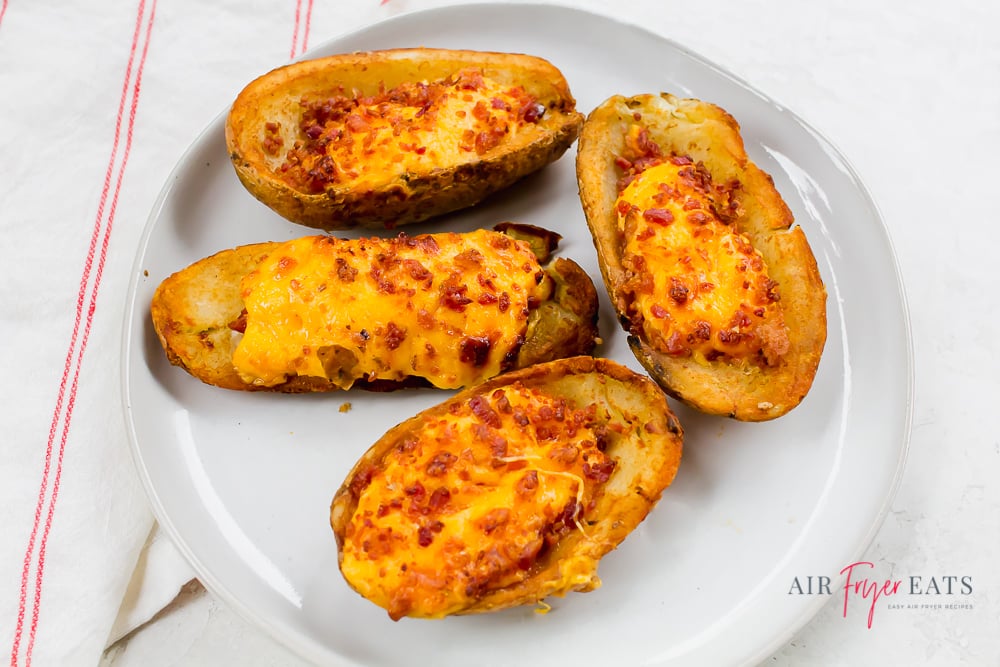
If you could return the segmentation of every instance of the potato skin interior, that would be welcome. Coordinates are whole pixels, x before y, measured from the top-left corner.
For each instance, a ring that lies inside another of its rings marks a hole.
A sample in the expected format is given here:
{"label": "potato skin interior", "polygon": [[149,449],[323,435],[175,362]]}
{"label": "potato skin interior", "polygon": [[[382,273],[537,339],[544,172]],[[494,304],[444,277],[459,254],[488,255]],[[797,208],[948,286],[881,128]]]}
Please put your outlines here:
{"label": "potato skin interior", "polygon": [[628,342],[635,356],[668,394],[703,412],[748,421],[762,421],[777,418],[799,405],[812,386],[826,340],[826,293],[814,256],[801,228],[793,225],[793,215],[774,186],[772,178],[757,167],[747,156],[737,121],[721,108],[709,103],[663,93],[659,95],[612,96],[590,113],[581,131],[576,164],[581,201],[597,252],[602,277],[620,318],[627,319],[624,289],[629,277],[622,261],[623,240],[617,219],[618,180],[622,172],[615,160],[623,154],[630,125],[641,122],[666,155],[686,156],[706,168],[715,183],[738,183],[735,193],[739,213],[732,224],[765,259],[770,275],[778,284],[789,346],[778,362],[770,366],[730,363],[723,359],[706,363],[687,356],[666,354],[639,336],[631,335]]}
{"label": "potato skin interior", "polygon": [[561,596],[573,590],[588,591],[600,585],[596,575],[597,561],[623,541],[643,520],[675,477],[682,454],[683,432],[662,391],[648,378],[612,361],[593,357],[575,357],[535,365],[501,375],[479,386],[462,391],[450,399],[412,417],[388,431],[357,462],[334,497],[331,507],[331,524],[342,563],[347,530],[365,488],[390,453],[402,443],[420,433],[425,425],[446,415],[455,407],[516,383],[573,401],[577,407],[593,404],[610,415],[609,422],[622,426],[620,435],[611,437],[604,451],[616,463],[595,504],[583,517],[584,530],[571,530],[534,562],[523,580],[491,590],[476,591],[462,606],[449,614],[483,613],[537,602],[551,595]]}
{"label": "potato skin interior", "polygon": [[[575,110],[575,101],[561,72],[545,59],[519,54],[421,48],[349,53],[295,63],[274,70],[253,81],[238,95],[228,115],[225,130],[228,151],[241,183],[260,201],[292,222],[327,230],[361,227],[390,227],[417,222],[472,205],[561,157],[577,136],[584,117]],[[317,193],[290,186],[279,174],[280,160],[264,148],[268,140],[288,149],[305,137],[300,127],[301,99],[319,97],[337,90],[370,96],[406,83],[441,80],[469,67],[505,86],[520,86],[546,109],[533,131],[499,143],[472,159],[431,165],[399,174],[391,173],[360,186],[334,184]]]}

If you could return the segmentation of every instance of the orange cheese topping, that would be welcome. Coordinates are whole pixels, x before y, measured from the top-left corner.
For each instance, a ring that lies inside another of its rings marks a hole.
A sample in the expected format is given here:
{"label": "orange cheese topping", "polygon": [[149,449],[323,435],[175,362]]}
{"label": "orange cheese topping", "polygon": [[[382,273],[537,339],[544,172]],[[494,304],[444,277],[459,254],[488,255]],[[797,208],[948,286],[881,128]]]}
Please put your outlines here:
{"label": "orange cheese topping", "polygon": [[[345,533],[340,569],[349,583],[365,597],[388,610],[394,620],[404,616],[438,618],[462,609],[486,593],[525,580],[540,556],[570,530],[585,530],[586,514],[615,468],[615,462],[604,453],[607,431],[599,422],[596,405],[580,408],[540,391],[517,383],[457,405],[388,452],[380,463],[356,474],[351,489],[359,501]],[[598,586],[596,563],[572,563],[563,570],[568,589]]]}
{"label": "orange cheese topping", "polygon": [[[503,85],[483,75],[480,70],[466,69],[439,81],[406,83],[373,96],[348,96],[341,92],[325,99],[303,100],[300,127],[302,138],[287,152],[285,161],[279,168],[279,174],[292,186],[313,193],[321,192],[330,184],[348,184],[353,187],[414,171],[428,171],[437,165],[470,162],[508,138],[523,132],[540,132],[536,124],[546,109],[520,87]],[[264,150],[272,155],[278,155],[282,147],[277,123],[265,125]]]}
{"label": "orange cheese topping", "polygon": [[748,359],[771,365],[789,348],[777,283],[770,279],[764,259],[746,237],[729,224],[739,208],[732,194],[738,184],[721,187],[712,183],[709,173],[686,157],[660,158],[656,145],[632,135],[635,142],[646,146],[646,155],[629,164],[617,203],[618,226],[623,235],[622,262],[629,275],[624,289],[629,305],[628,313],[633,333],[641,332],[653,347],[669,355],[693,355],[700,361]]}
{"label": "orange cheese topping", "polygon": [[552,284],[527,244],[496,232],[480,230],[465,234],[450,233],[388,239],[372,238],[349,240],[317,235],[289,241],[276,248],[241,283],[246,315],[245,331],[234,352],[233,363],[244,381],[270,387],[295,374],[325,378],[346,390],[358,379],[399,381],[416,375],[443,389],[475,384],[509,368],[524,340],[529,310],[549,297]]}

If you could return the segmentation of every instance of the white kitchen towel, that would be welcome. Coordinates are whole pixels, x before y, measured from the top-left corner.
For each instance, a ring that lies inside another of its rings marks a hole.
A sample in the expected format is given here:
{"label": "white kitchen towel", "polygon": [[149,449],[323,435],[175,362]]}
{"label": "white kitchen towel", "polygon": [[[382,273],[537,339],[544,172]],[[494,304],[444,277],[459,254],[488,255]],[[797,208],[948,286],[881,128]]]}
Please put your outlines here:
{"label": "white kitchen towel", "polygon": [[120,386],[120,355],[124,304],[135,249],[155,198],[184,149],[252,78],[303,53],[309,46],[407,8],[406,3],[363,0],[316,3],[311,0],[174,0],[82,1],[0,0],[0,226],[3,278],[0,282],[0,401],[4,417],[4,463],[0,471],[0,519],[5,527],[0,559],[0,641],[11,665],[96,665],[107,642],[147,619],[173,596],[192,574],[157,532],[126,441]]}

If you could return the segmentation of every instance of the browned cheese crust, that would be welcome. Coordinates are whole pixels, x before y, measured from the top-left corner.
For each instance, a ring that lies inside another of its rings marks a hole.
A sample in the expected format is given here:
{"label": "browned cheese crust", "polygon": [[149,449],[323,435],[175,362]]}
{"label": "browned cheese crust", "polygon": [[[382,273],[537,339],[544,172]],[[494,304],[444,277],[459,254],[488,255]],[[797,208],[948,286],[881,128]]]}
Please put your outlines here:
{"label": "browned cheese crust", "polygon": [[[228,151],[240,180],[256,198],[292,222],[327,230],[366,227],[388,227],[415,222],[472,205],[559,158],[576,138],[583,119],[560,71],[543,59],[525,55],[437,49],[400,49],[333,56],[291,64],[257,78],[238,95],[228,116],[225,130]],[[301,99],[329,95],[334,89],[369,97],[407,82],[433,81],[447,77],[464,68],[477,68],[487,77],[506,86],[520,86],[546,109],[536,126],[543,131],[523,134],[499,144],[461,164],[440,164],[400,175],[391,174],[361,186],[330,184],[321,192],[310,192],[291,186],[277,174],[281,159],[265,153],[266,124],[273,123],[271,138],[287,148],[304,139],[299,123]]]}
{"label": "browned cheese crust", "polygon": [[596,404],[599,415],[606,407],[611,421],[626,425],[622,435],[612,430],[605,451],[615,466],[594,506],[583,517],[584,530],[573,529],[533,562],[524,580],[500,588],[483,591],[455,614],[485,613],[538,602],[551,595],[562,596],[571,591],[591,591],[599,582],[595,580],[574,577],[582,562],[594,565],[623,541],[647,516],[677,473],[682,453],[683,431],[660,389],[650,379],[608,359],[576,357],[549,362],[504,374],[476,387],[465,390],[445,402],[430,408],[392,428],[361,457],[335,495],[331,508],[331,523],[342,561],[345,533],[358,505],[359,494],[395,447],[421,432],[423,425],[445,417],[453,407],[517,383],[569,400],[579,406]]}
{"label": "browned cheese crust", "polygon": [[654,348],[646,341],[631,335],[629,342],[636,356],[656,381],[671,395],[701,411],[748,421],[763,421],[781,416],[799,404],[811,387],[826,339],[826,292],[813,255],[802,229],[792,226],[793,216],[774,186],[773,180],[747,157],[737,121],[717,105],[665,94],[630,97],[613,96],[591,112],[581,131],[577,161],[577,173],[581,200],[599,257],[603,280],[620,317],[626,317],[623,287],[627,278],[621,255],[623,243],[618,227],[615,208],[621,171],[614,162],[625,150],[626,132],[638,117],[664,153],[686,156],[705,167],[715,183],[739,182],[735,193],[740,213],[732,223],[764,258],[771,278],[777,282],[790,346],[776,365],[737,364],[723,359],[705,363],[688,356],[668,355]]}
{"label": "browned cheese crust", "polygon": [[[295,375],[275,386],[259,386],[244,381],[233,366],[232,359],[239,338],[230,325],[240,318],[244,306],[240,291],[241,280],[257,266],[279,242],[248,245],[226,250],[199,261],[167,278],[157,289],[151,303],[151,316],[154,328],[170,362],[208,384],[228,389],[293,393],[332,391],[338,387],[325,378]],[[557,257],[542,268],[554,283],[551,297],[529,311],[525,338],[512,367],[521,368],[542,361],[592,352],[597,340],[597,294],[589,276],[573,260]],[[427,386],[423,378],[411,377],[401,381],[376,380],[372,382],[358,381],[355,386],[376,391],[386,391],[411,386]],[[511,223],[504,226],[510,236],[513,229],[525,240],[541,234],[541,247],[552,250],[551,231]]]}

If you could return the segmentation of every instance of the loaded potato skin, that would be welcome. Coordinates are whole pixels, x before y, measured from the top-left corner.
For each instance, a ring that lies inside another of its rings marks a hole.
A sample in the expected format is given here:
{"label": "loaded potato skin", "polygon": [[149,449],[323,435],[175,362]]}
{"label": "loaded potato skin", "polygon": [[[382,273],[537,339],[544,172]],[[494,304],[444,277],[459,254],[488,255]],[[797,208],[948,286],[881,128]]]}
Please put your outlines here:
{"label": "loaded potato skin", "polygon": [[636,357],[666,392],[701,411],[748,421],[763,421],[781,416],[800,403],[811,387],[826,340],[826,292],[808,241],[769,177],[747,157],[737,120],[712,103],[663,95],[612,96],[590,114],[581,132],[577,160],[577,174],[582,205],[597,250],[602,276]]}
{"label": "loaded potato skin", "polygon": [[363,596],[386,609],[394,620],[404,617],[431,618],[495,611],[598,587],[597,563],[643,521],[675,476],[681,459],[683,433],[661,390],[648,378],[605,358],[576,357],[538,364],[505,374],[464,391],[392,428],[361,457],[337,492],[331,505],[331,525],[337,541],[340,568],[348,583]]}
{"label": "loaded potato skin", "polygon": [[361,227],[392,227],[415,222],[472,205],[560,157],[576,138],[583,119],[561,72],[549,62],[529,55],[423,48],[350,53],[294,63],[265,74],[249,84],[236,98],[225,124],[227,147],[240,182],[259,200],[292,222],[327,230]]}
{"label": "loaded potato skin", "polygon": [[449,389],[474,384],[507,370],[557,358],[590,353],[597,342],[597,300],[595,288],[586,273],[573,261],[558,257],[542,266],[535,251],[547,259],[559,236],[528,225],[504,224],[505,233],[490,231],[346,240],[320,236],[236,247],[203,259],[163,280],[151,301],[152,323],[169,360],[204,382],[227,389],[292,393],[337,390],[355,386],[376,390],[431,385]]}

